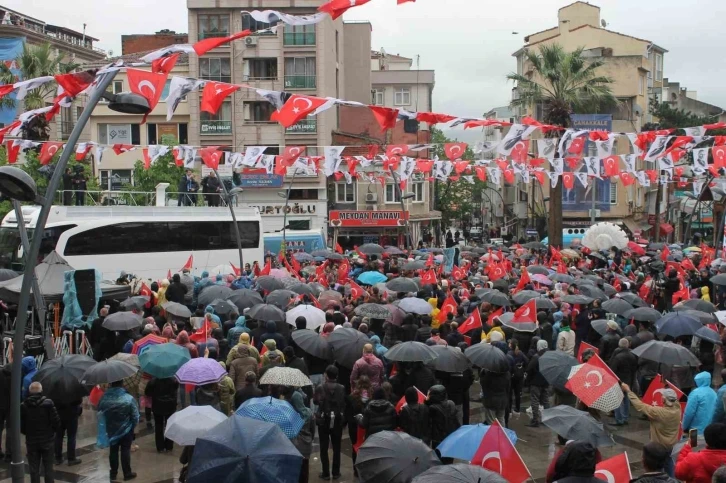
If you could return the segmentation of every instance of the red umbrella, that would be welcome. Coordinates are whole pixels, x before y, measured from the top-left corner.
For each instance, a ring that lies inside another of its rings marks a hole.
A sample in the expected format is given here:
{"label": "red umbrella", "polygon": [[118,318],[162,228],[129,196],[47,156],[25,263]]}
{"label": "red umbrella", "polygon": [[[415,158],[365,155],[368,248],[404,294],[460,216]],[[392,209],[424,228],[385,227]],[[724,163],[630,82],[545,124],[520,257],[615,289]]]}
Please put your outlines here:
{"label": "red umbrella", "polygon": [[149,347],[153,345],[163,344],[169,342],[166,338],[153,334],[149,334],[144,337],[133,343],[132,353],[135,354],[140,355]]}
{"label": "red umbrella", "polygon": [[645,253],[645,249],[638,244],[632,241],[629,241],[627,247],[628,251],[629,250],[636,255],[640,256],[644,256],[646,252]]}

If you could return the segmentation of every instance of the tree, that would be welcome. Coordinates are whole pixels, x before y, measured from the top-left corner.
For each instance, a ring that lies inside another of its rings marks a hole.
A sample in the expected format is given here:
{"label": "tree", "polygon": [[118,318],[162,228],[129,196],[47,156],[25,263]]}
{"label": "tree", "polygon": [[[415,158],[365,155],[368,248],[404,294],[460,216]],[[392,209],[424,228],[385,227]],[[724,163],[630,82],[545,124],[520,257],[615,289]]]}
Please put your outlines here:
{"label": "tree", "polygon": [[641,127],[643,131],[663,129],[692,127],[718,122],[719,113],[709,116],[701,116],[685,110],[673,108],[666,102],[659,103],[653,99],[650,103],[650,112],[659,119],[659,123],[649,123]]}
{"label": "tree", "polygon": [[[177,191],[177,187],[180,180],[184,174],[184,168],[181,166],[177,166],[173,155],[170,149],[170,152],[160,157],[146,170],[143,161],[137,160],[134,166],[133,176],[134,182],[133,186],[128,185],[124,187],[124,191],[155,192],[156,186],[160,183],[169,183],[172,192]],[[176,144],[176,139],[168,139],[165,135],[161,141],[166,145],[171,147]],[[146,200],[139,199],[135,200],[137,204],[146,204]]]}
{"label": "tree", "polygon": [[[20,72],[20,77],[25,80],[41,77],[72,72],[78,68],[80,64],[70,63],[64,63],[64,53],[56,53],[49,43],[38,45],[31,45],[26,42],[21,53],[17,56],[16,63]],[[37,88],[29,90],[22,102],[26,111],[42,108],[46,106],[46,101],[56,96],[56,82],[48,82]],[[23,138],[38,141],[45,141],[49,139],[50,125],[43,115],[35,117],[23,127]],[[15,83],[17,78],[6,64],[0,62],[0,83],[5,84]],[[18,102],[10,96],[6,96],[0,100],[0,108],[15,108]]]}
{"label": "tree", "polygon": [[[604,61],[587,59],[583,55],[583,46],[568,54],[559,44],[542,45],[538,51],[531,50],[526,53],[526,59],[532,67],[532,74],[524,74],[510,73],[507,78],[517,83],[519,98],[512,101],[512,107],[532,107],[541,103],[544,111],[543,122],[566,128],[570,126],[570,115],[574,113],[594,113],[607,106],[613,106],[618,103],[611,90],[612,79],[598,74],[598,69],[604,65]],[[548,227],[549,243],[553,246],[562,246],[562,181],[550,191],[550,213]],[[555,137],[561,134],[555,131],[548,135]]]}

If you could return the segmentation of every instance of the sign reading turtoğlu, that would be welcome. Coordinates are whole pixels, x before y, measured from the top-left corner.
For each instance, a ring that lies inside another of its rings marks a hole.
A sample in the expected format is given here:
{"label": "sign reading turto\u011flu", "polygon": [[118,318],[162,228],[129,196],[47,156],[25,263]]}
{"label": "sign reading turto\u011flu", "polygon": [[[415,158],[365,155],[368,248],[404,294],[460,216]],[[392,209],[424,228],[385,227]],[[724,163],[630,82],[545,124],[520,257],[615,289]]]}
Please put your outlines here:
{"label": "sign reading turto\u011flu", "polygon": [[375,226],[380,227],[389,227],[404,226],[409,217],[409,213],[402,211],[330,211],[329,216],[330,224],[335,227]]}

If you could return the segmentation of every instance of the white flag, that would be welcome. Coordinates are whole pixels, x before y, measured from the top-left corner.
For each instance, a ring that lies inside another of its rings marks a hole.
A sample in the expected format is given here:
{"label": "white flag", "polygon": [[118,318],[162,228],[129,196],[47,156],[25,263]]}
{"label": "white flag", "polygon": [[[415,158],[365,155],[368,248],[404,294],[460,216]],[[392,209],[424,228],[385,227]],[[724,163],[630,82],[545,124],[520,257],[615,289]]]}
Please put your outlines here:
{"label": "white flag", "polygon": [[250,146],[246,148],[244,157],[242,161],[242,165],[246,166],[251,167],[255,166],[264,152],[267,148],[267,146]]}
{"label": "white flag", "polygon": [[659,169],[663,170],[672,169],[673,169],[674,166],[673,161],[670,157],[671,156],[664,156],[658,159]]}
{"label": "white flag", "polygon": [[95,148],[95,156],[94,154],[96,165],[99,166],[101,165],[103,155],[106,148],[105,146],[101,145],[97,145]]}
{"label": "white flag", "polygon": [[498,153],[509,156],[516,145],[520,142],[527,139],[532,132],[538,127],[518,124],[513,124],[507,134],[502,140],[497,149]]}
{"label": "white flag", "polygon": [[342,161],[341,155],[346,146],[328,146],[324,148],[324,165],[323,170],[326,177],[332,176],[335,172],[339,171],[339,168]]}
{"label": "white flag", "polygon": [[487,169],[487,173],[493,184],[497,186],[501,184],[501,182],[502,172],[500,168],[496,167],[492,168],[485,168]]}
{"label": "white flag", "polygon": [[173,76],[170,82],[168,95],[165,101],[167,105],[167,121],[171,120],[176,109],[181,101],[190,93],[199,90],[206,82],[202,80],[177,76]]}
{"label": "white flag", "polygon": [[686,136],[699,137],[701,137],[705,135],[706,130],[704,126],[700,126],[696,127],[691,127],[683,128],[684,131]]}
{"label": "white flag", "polygon": [[692,151],[694,163],[692,168],[694,173],[699,174],[703,174],[708,168],[708,160],[709,148],[699,148]]}
{"label": "white flag", "polygon": [[484,154],[489,153],[495,150],[499,144],[499,141],[479,141],[474,144],[473,151],[476,154]]}
{"label": "white flag", "polygon": [[588,185],[588,174],[584,172],[575,172],[577,173],[573,173],[583,186],[583,187],[587,187]]}
{"label": "white flag", "polygon": [[257,10],[251,11],[247,11],[243,10],[242,13],[247,13],[254,19],[259,22],[273,24],[280,22],[290,25],[297,26],[311,25],[316,24],[328,17],[327,13],[323,12],[310,15],[292,15],[273,10],[265,10],[261,11]]}
{"label": "white flag", "polygon": [[562,174],[564,170],[564,162],[562,158],[555,158],[550,161],[550,162],[552,169],[553,167],[553,172],[558,176]]}
{"label": "white flag", "polygon": [[560,174],[550,171],[546,171],[547,176],[549,177],[550,181],[551,188],[556,188],[558,181],[560,177],[561,173]]}
{"label": "white flag", "polygon": [[162,57],[167,56],[171,54],[179,52],[186,53],[191,53],[195,52],[193,46],[189,44],[176,44],[151,52],[140,58],[146,63],[149,63]]}
{"label": "white flag", "polygon": [[521,174],[522,180],[524,183],[529,184],[531,179],[530,176],[530,174],[528,170],[524,169],[520,174]]}
{"label": "white flag", "polygon": [[601,179],[600,160],[598,157],[585,157],[584,160],[588,176],[595,177]]}
{"label": "white flag", "polygon": [[557,139],[553,138],[545,138],[543,139],[538,139],[537,144],[538,156],[546,159],[551,162],[554,158],[556,152],[557,144]]}
{"label": "white flag", "polygon": [[54,81],[54,76],[44,76],[17,82],[13,84],[13,88],[15,89],[16,93],[16,100],[23,100],[29,91],[37,88],[49,82]]}
{"label": "white flag", "polygon": [[631,146],[633,150],[633,154],[637,157],[642,156],[643,152],[636,144],[637,138],[637,134],[635,133],[627,133],[626,135],[628,138],[630,142]]}
{"label": "white flag", "polygon": [[654,161],[658,158],[664,155],[665,150],[666,151],[668,143],[672,136],[656,136],[655,140],[651,145],[645,157],[645,161]]}
{"label": "white flag", "polygon": [[605,158],[613,154],[613,148],[615,137],[611,132],[607,141],[596,141],[595,143],[596,147],[597,157],[601,158]]}
{"label": "white flag", "polygon": [[620,159],[621,158],[626,168],[626,172],[635,173],[636,165],[637,155],[633,154],[628,154],[626,155],[620,155]]}

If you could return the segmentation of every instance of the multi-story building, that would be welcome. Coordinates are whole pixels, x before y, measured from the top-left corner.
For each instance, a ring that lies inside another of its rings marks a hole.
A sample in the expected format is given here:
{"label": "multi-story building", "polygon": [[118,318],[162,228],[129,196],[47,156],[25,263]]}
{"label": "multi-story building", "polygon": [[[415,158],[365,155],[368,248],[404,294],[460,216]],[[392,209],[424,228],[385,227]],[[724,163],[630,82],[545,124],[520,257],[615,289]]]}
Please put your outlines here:
{"label": "multi-story building", "polygon": [[175,44],[184,44],[188,43],[188,35],[185,33],[180,33],[167,29],[163,29],[153,34],[130,34],[121,36],[122,50],[121,55],[136,54],[142,52],[147,52],[157,50]]}

